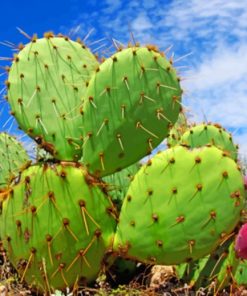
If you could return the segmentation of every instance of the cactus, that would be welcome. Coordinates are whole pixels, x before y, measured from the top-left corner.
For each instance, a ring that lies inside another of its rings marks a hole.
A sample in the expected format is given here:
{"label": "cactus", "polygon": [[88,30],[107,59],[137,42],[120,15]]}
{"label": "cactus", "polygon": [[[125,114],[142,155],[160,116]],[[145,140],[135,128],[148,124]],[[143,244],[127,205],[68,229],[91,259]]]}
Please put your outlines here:
{"label": "cactus", "polygon": [[141,165],[140,163],[136,163],[120,171],[108,176],[104,177],[103,180],[107,185],[108,192],[112,199],[112,200],[119,210],[120,211],[122,204],[124,198],[130,185],[130,184],[138,170],[140,169]]}
{"label": "cactus", "polygon": [[17,140],[16,138],[4,132],[0,133],[0,192],[6,188],[13,178],[17,177],[22,167],[24,167],[29,164],[30,161],[26,151],[22,146]]}
{"label": "cactus", "polygon": [[83,119],[84,123],[83,136],[84,140],[83,149],[83,162],[88,167],[90,172],[98,176],[106,176],[124,168],[138,161],[144,156],[150,153],[152,149],[158,145],[168,134],[170,125],[175,123],[181,108],[180,103],[182,93],[176,73],[169,61],[164,58],[161,53],[151,46],[141,48],[135,47],[124,49],[112,56],[102,63],[90,81],[87,90],[83,109],[84,113]]}
{"label": "cactus", "polygon": [[201,125],[196,125],[192,127],[186,132],[182,135],[180,143],[187,145],[192,148],[199,147],[210,144],[210,145],[214,145],[220,149],[226,152],[232,159],[237,160],[238,154],[238,150],[237,146],[233,143],[231,135],[223,128],[218,124],[199,124]]}
{"label": "cactus", "polygon": [[240,260],[237,258],[234,250],[235,246],[233,241],[229,247],[227,256],[224,261],[216,277],[216,284],[217,286],[216,295],[224,288],[230,284],[232,285],[236,285],[235,276]]}
{"label": "cactus", "polygon": [[25,280],[28,284],[49,293],[55,289],[63,290],[67,287],[72,287],[80,282],[90,282],[95,280],[100,269],[103,257],[106,250],[111,247],[116,222],[113,205],[110,200],[104,193],[98,180],[89,175],[84,168],[72,163],[48,164],[31,166],[22,173],[19,183],[12,187],[7,199],[4,203],[0,220],[1,224],[0,231],[4,246],[8,253],[9,258],[21,277],[21,281]]}
{"label": "cactus", "polygon": [[215,291],[219,291],[226,287],[232,280],[237,267],[240,261],[236,258],[234,250],[234,236],[235,232],[234,232],[209,255],[199,259],[199,260],[190,262],[177,267],[180,277],[191,286],[193,286],[196,290],[201,287],[205,287],[214,288]]}
{"label": "cactus", "polygon": [[237,269],[234,275],[234,278],[238,285],[244,285],[246,288],[247,284],[247,263],[244,259],[244,261],[240,261],[237,267]]}
{"label": "cactus", "polygon": [[12,113],[16,118],[20,127],[40,145],[52,154],[56,159],[77,161],[81,156],[81,146],[82,142],[81,135],[82,123],[81,125],[82,109],[82,105],[81,98],[84,94],[87,82],[91,74],[98,65],[98,62],[91,52],[82,44],[72,41],[66,37],[55,37],[51,34],[47,33],[44,38],[38,39],[34,36],[31,42],[24,47],[18,54],[14,56],[13,63],[9,70],[8,80],[6,83],[8,90],[8,94],[7,98],[11,106]]}
{"label": "cactus", "polygon": [[210,253],[217,245],[229,235],[239,221],[242,213],[244,191],[241,173],[236,163],[215,146],[191,150],[181,146],[173,148],[169,149],[156,155],[148,164],[142,167],[131,184],[124,201],[121,211],[117,230],[114,242],[114,250],[124,256],[145,262],[168,265],[181,263],[191,259],[195,260]]}
{"label": "cactus", "polygon": [[169,136],[167,138],[167,144],[169,148],[173,147],[179,143],[181,139],[181,136],[185,133],[188,128],[189,130],[189,125],[185,114],[182,110],[179,114],[177,122],[174,125],[170,130],[169,132]]}
{"label": "cactus", "polygon": [[[109,270],[114,270],[122,278],[127,269],[134,273],[138,262],[172,265],[188,262],[178,268],[180,275],[189,266],[190,270],[183,277],[192,286],[208,285],[209,280],[214,279],[216,283],[216,294],[236,276],[241,277],[239,259],[235,256],[233,240],[235,228],[243,217],[246,195],[240,169],[237,163],[237,148],[228,132],[217,124],[203,124],[191,127],[187,132],[188,124],[182,109],[180,79],[170,61],[155,46],[119,48],[118,52],[99,64],[96,58],[80,41],[75,42],[64,36],[47,33],[40,40],[34,35],[29,44],[20,47],[20,51],[14,56],[12,66],[8,68],[7,99],[21,129],[34,139],[38,144],[36,164],[31,166],[26,153],[16,140],[4,133],[0,133],[0,197],[4,197],[0,204],[0,237],[10,260],[19,273],[21,282],[25,281],[39,292],[50,294],[56,289],[65,290],[67,286],[75,291],[79,285],[85,285],[95,280],[102,267],[118,258]],[[246,229],[243,225],[236,241],[236,255],[247,259]],[[152,151],[166,136],[169,149],[159,153],[140,168],[138,162]],[[120,216],[115,207],[114,202],[120,211]]]}

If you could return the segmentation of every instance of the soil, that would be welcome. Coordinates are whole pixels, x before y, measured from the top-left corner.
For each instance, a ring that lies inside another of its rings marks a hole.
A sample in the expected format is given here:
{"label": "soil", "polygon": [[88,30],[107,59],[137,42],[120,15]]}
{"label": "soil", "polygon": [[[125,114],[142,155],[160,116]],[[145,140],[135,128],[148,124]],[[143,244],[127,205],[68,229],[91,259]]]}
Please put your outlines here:
{"label": "soil", "polygon": [[[135,273],[131,278],[123,275],[112,274],[109,272],[105,274],[101,274],[93,285],[89,287],[79,287],[77,291],[73,293],[69,290],[64,293],[57,291],[51,295],[58,296],[70,296],[74,295],[87,296],[210,296],[214,296],[213,284],[208,289],[202,288],[196,291],[187,284],[178,279],[174,267],[170,266],[163,266],[157,265],[152,267],[140,264]],[[20,279],[15,271],[7,259],[4,253],[0,257],[0,296],[15,296],[40,295],[36,292],[31,290],[24,284],[20,283]],[[234,288],[230,287],[227,289],[220,292],[219,296],[225,296],[229,295],[236,296],[247,296],[247,290],[243,287]]]}

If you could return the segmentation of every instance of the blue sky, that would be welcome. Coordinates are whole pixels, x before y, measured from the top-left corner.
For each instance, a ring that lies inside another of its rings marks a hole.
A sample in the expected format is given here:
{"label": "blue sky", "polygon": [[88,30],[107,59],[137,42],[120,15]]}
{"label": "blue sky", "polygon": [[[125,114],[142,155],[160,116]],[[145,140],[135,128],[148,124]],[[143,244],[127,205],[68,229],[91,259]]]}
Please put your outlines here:
{"label": "blue sky", "polygon": [[[111,45],[110,39],[114,38],[125,44],[130,40],[130,31],[133,32],[134,38],[142,44],[151,43],[157,44],[163,50],[171,47],[168,56],[172,56],[176,66],[184,79],[182,84],[185,91],[184,104],[190,112],[192,120],[199,122],[204,119],[220,123],[234,134],[234,139],[240,146],[241,155],[247,157],[247,1],[219,0],[206,1],[202,0],[172,1],[150,0],[133,0],[127,1],[115,0],[89,1],[69,0],[65,1],[49,0],[41,1],[4,1],[1,5],[2,14],[0,20],[0,41],[9,41],[16,44],[28,41],[15,28],[19,27],[31,35],[36,32],[40,37],[46,31],[52,30],[56,33],[61,32],[70,35],[75,38],[79,36],[83,38],[91,31],[91,35],[87,39],[88,45],[104,37],[106,39],[90,47],[97,51],[97,47],[102,46],[101,50]],[[11,120],[4,126],[8,116],[5,108],[0,115],[0,131],[16,125]],[[0,56],[11,56],[12,52],[11,48],[0,46]],[[3,86],[4,75],[0,76],[1,90]],[[108,53],[114,52],[113,48],[109,47]],[[179,58],[188,54],[183,60]],[[0,100],[1,107],[5,104]]]}

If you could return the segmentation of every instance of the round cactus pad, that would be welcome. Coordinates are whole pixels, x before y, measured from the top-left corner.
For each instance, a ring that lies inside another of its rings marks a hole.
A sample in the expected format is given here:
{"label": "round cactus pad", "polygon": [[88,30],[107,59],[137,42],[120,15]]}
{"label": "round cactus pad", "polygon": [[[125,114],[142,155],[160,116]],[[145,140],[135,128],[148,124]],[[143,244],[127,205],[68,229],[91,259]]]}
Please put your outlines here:
{"label": "round cactus pad", "polygon": [[140,48],[135,47],[125,49],[117,53],[102,63],[89,83],[85,99],[83,121],[84,119],[84,128],[83,161],[88,167],[91,173],[101,176],[108,175],[126,167],[138,161],[143,157],[148,154],[167,136],[170,126],[176,122],[181,106],[180,102],[182,93],[176,73],[169,61],[160,53],[149,47]]}
{"label": "round cactus pad", "polygon": [[182,135],[180,143],[190,146],[191,148],[200,147],[208,144],[213,145],[224,151],[229,155],[232,159],[237,160],[238,154],[238,150],[237,146],[233,143],[232,136],[224,128],[217,124],[201,124],[192,127]]}
{"label": "round cactus pad", "polygon": [[116,234],[114,244],[115,251],[127,257],[134,258],[141,261],[167,265],[172,264],[178,264],[192,259],[195,260],[210,253],[223,240],[230,234],[240,219],[242,213],[244,192],[242,176],[235,162],[216,147],[204,147],[200,149],[190,150],[182,146],[177,146],[158,154],[137,173],[130,187],[124,200],[119,219],[119,223]]}
{"label": "round cactus pad", "polygon": [[19,126],[57,159],[68,160],[78,160],[81,156],[81,148],[82,140],[80,136],[82,131],[81,116],[82,118],[82,108],[81,98],[85,91],[86,87],[86,83],[97,66],[98,62],[92,53],[83,45],[63,37],[49,37],[38,39],[34,39],[19,52],[15,57],[10,69],[7,83],[8,91],[8,100],[11,106],[12,113],[17,119]]}
{"label": "round cactus pad", "polygon": [[4,246],[8,253],[10,261],[15,267],[20,275],[21,281],[25,280],[30,285],[43,292],[50,293],[56,289],[64,289],[80,283],[84,284],[95,280],[100,269],[103,257],[106,250],[111,247],[116,224],[113,207],[108,197],[104,194],[97,181],[82,168],[64,163],[60,165],[36,165],[29,168],[22,173],[20,181],[9,194],[8,198],[4,201],[2,213],[0,218],[1,224],[1,236]]}
{"label": "round cactus pad", "polygon": [[11,183],[11,179],[17,176],[21,170],[29,163],[29,158],[26,151],[22,146],[17,140],[16,138],[6,133],[2,132],[0,135],[0,191],[5,188]]}

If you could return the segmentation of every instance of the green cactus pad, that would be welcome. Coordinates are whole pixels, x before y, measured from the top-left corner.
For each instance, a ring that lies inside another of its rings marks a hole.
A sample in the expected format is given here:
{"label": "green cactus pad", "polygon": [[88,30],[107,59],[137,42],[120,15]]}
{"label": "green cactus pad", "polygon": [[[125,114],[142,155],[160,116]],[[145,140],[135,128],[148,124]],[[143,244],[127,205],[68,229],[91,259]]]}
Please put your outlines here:
{"label": "green cactus pad", "polygon": [[233,241],[229,247],[227,255],[216,277],[217,289],[216,294],[217,296],[219,291],[220,291],[230,284],[233,284],[235,281],[235,276],[234,276],[237,270],[238,264],[239,266],[240,259],[237,258],[236,255],[234,247],[234,243]]}
{"label": "green cactus pad", "polygon": [[236,268],[237,259],[234,255],[233,245],[234,237],[235,233],[234,232],[229,235],[226,241],[222,243],[209,255],[199,259],[200,260],[192,261],[187,264],[183,264],[177,269],[179,270],[183,269],[189,271],[179,275],[181,278],[191,286],[193,286],[197,291],[201,287],[210,287],[213,281],[217,280],[217,286],[220,290],[226,286],[229,282],[230,278],[230,271],[234,272]]}
{"label": "green cactus pad", "polygon": [[0,135],[0,191],[7,187],[13,178],[16,177],[23,168],[30,163],[29,157],[28,157],[27,153],[20,143],[18,142],[16,138],[6,133],[2,132]]}
{"label": "green cactus pad", "polygon": [[117,206],[118,209],[120,210],[124,198],[127,192],[131,182],[134,178],[135,175],[139,169],[140,169],[141,165],[140,163],[136,163],[120,171],[108,176],[104,177],[103,180],[107,185],[107,189],[110,196],[111,196],[112,200]]}
{"label": "green cactus pad", "polygon": [[86,283],[95,280],[100,269],[103,257],[106,250],[111,247],[116,224],[114,209],[110,200],[103,192],[99,185],[99,181],[90,176],[82,167],[67,163],[63,163],[59,165],[49,164],[33,166],[24,171],[18,184],[14,186],[3,206],[1,218],[1,237],[10,260],[21,276],[21,280],[25,280],[28,284],[49,293],[55,289],[63,289],[82,283]]}
{"label": "green cactus pad", "polygon": [[238,150],[237,146],[233,143],[231,134],[230,134],[223,128],[217,124],[201,124],[192,127],[186,132],[182,135],[180,143],[190,146],[191,148],[200,147],[208,144],[213,145],[226,152],[232,159],[237,160],[238,154]]}
{"label": "green cactus pad", "polygon": [[84,107],[84,128],[83,161],[89,169],[91,173],[101,176],[109,175],[140,160],[144,156],[148,154],[167,136],[170,125],[173,125],[176,121],[181,108],[180,103],[182,93],[176,73],[169,61],[160,53],[152,49],[152,47],[142,48],[133,47],[118,52],[101,64],[89,84],[86,95]]}
{"label": "green cactus pad", "polygon": [[242,213],[244,192],[242,176],[235,162],[216,147],[205,147],[198,149],[190,150],[182,146],[178,146],[160,153],[153,157],[151,161],[142,167],[131,184],[123,203],[119,219],[119,223],[114,242],[114,248],[116,252],[130,258],[135,258],[140,261],[158,264],[170,265],[198,259],[210,253],[234,228],[240,219]]}
{"label": "green cactus pad", "polygon": [[184,112],[180,112],[178,118],[177,122],[174,125],[170,130],[169,132],[169,136],[167,138],[167,144],[169,148],[173,147],[179,143],[181,139],[181,137],[186,131],[189,127],[189,125],[186,116]]}
{"label": "green cactus pad", "polygon": [[247,284],[247,261],[245,260],[241,261],[240,261],[237,267],[236,273],[234,274],[234,278],[236,281],[238,285],[244,285],[246,288]]}
{"label": "green cactus pad", "polygon": [[82,128],[81,120],[82,114],[81,97],[85,94],[86,84],[94,70],[98,66],[98,62],[94,56],[84,45],[70,40],[66,37],[53,37],[47,34],[46,38],[38,39],[34,39],[21,50],[15,57],[10,69],[7,83],[8,91],[8,100],[11,106],[12,113],[16,118],[21,128],[39,144],[53,155],[55,159],[70,160],[79,160],[82,154],[81,149],[82,140],[81,138]]}

